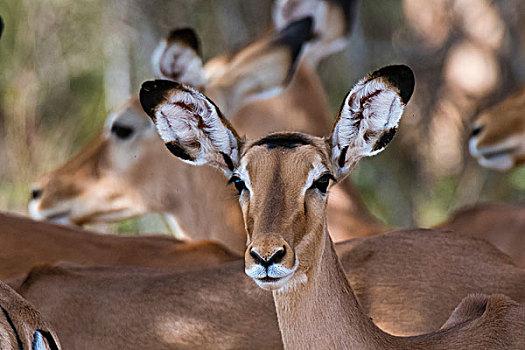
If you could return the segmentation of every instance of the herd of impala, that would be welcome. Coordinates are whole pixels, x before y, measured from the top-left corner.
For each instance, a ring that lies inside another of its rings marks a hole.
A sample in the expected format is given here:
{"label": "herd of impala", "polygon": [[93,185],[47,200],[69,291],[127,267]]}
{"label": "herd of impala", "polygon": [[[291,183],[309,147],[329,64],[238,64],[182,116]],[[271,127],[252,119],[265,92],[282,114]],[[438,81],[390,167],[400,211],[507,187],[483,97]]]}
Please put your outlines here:
{"label": "herd of impala", "polygon": [[[449,221],[433,229],[396,230],[383,225],[367,211],[347,176],[360,159],[381,153],[393,138],[416,85],[413,71],[405,65],[388,65],[369,74],[348,91],[334,123],[328,113],[328,100],[315,69],[320,60],[344,48],[357,13],[357,0],[278,0],[274,6],[274,32],[231,55],[218,56],[203,64],[197,36],[191,28],[173,30],[151,55],[157,79],[143,83],[138,95],[108,117],[103,131],[71,160],[34,182],[29,210],[34,220],[0,213],[0,343],[0,349],[488,349],[525,349],[525,218],[525,206],[518,204],[486,204],[461,210]],[[475,119],[468,148],[481,165],[504,170],[525,164],[525,88]],[[63,225],[118,221],[150,212],[166,214],[178,239],[161,235],[128,237],[99,234]]]}

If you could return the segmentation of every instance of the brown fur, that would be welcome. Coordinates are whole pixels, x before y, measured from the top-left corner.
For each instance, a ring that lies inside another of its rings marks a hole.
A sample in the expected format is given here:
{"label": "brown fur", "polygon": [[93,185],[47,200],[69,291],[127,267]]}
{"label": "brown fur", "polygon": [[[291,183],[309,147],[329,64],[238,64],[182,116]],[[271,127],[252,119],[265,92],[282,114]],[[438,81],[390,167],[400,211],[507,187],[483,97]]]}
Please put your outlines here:
{"label": "brown fur", "polygon": [[[34,304],[55,326],[63,344],[69,348],[89,344],[94,348],[114,349],[171,348],[159,334],[157,321],[160,311],[168,319],[177,320],[176,324],[202,325],[192,338],[192,345],[199,344],[204,347],[217,339],[211,340],[220,328],[218,348],[261,348],[265,341],[276,345],[280,340],[271,294],[262,291],[245,275],[241,261],[196,272],[164,272],[132,268],[102,268],[44,267],[34,270],[23,284],[20,293]],[[471,293],[503,293],[520,302],[525,301],[525,272],[511,264],[508,258],[486,242],[438,230],[406,230],[337,244],[336,249],[347,276],[365,313],[386,332],[401,335],[413,335],[436,330],[444,323],[463,297]],[[187,341],[186,333],[177,333],[175,327],[170,336],[173,348]],[[110,337],[106,334],[122,334],[122,337]],[[195,301],[195,294],[203,297]],[[106,312],[110,304],[112,312]],[[254,309],[266,311],[256,313]]]}
{"label": "brown fur", "polygon": [[54,330],[34,307],[8,286],[4,283],[0,281],[0,345],[1,349],[19,349],[28,350],[33,348],[32,345],[34,338],[35,331],[39,331],[43,334],[48,334],[42,337],[47,350],[60,349],[61,345]]}
{"label": "brown fur", "polygon": [[489,110],[481,114],[475,119],[482,127],[481,137],[478,142],[478,147],[484,147],[499,143],[505,138],[516,135],[520,136],[525,134],[525,117],[524,113],[525,99],[525,86],[504,101],[493,107]]}
{"label": "brown fur", "polygon": [[[242,272],[242,260],[211,269],[176,273],[165,273],[151,270],[98,268],[40,268],[33,271],[19,290],[34,303],[45,308],[44,314],[51,317],[52,322],[59,329],[58,333],[67,348],[118,349],[264,349],[277,349],[281,347],[280,336],[270,295],[253,287],[253,283]],[[61,292],[67,290],[67,297]]]}
{"label": "brown fur", "polygon": [[525,268],[525,205],[522,203],[486,203],[462,209],[453,215],[449,221],[439,226],[439,228],[448,229],[452,230],[461,234],[484,239],[492,244],[511,257],[514,262],[519,266]]}
{"label": "brown fur", "polygon": [[24,275],[34,266],[40,264],[50,264],[62,261],[67,261],[88,266],[98,266],[102,265],[117,266],[140,266],[153,267],[161,269],[185,269],[213,265],[222,262],[235,260],[239,258],[223,246],[215,242],[205,241],[193,243],[185,243],[162,235],[129,237],[103,235],[77,229],[39,222],[20,217],[0,214],[0,245],[2,252],[0,256],[0,280],[12,279]]}

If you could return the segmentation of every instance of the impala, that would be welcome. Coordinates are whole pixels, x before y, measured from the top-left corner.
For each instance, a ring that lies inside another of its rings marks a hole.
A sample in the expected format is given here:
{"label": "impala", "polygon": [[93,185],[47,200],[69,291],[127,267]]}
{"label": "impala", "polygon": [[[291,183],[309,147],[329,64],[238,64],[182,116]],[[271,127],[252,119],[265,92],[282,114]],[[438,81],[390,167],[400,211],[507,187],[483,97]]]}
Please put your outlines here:
{"label": "impala", "polygon": [[[363,309],[346,277],[327,229],[326,218],[328,191],[333,183],[342,180],[361,158],[375,155],[383,150],[394,136],[405,107],[413,92],[414,76],[407,66],[389,66],[373,72],[355,86],[346,97],[330,136],[322,138],[300,133],[276,133],[254,141],[241,138],[213,102],[192,88],[168,81],[151,81],[143,84],[140,96],[142,106],[155,123],[157,130],[167,146],[176,144],[178,152],[172,152],[182,160],[193,165],[209,164],[221,170],[237,188],[248,238],[245,256],[245,272],[261,288],[272,292],[285,349],[449,349],[453,348],[470,349],[490,348],[507,349],[521,349],[525,343],[525,308],[503,295],[476,295],[465,298],[454,312],[445,330],[416,337],[396,337],[384,332],[372,322]],[[412,276],[421,279],[427,276]]]}
{"label": "impala", "polygon": [[[173,160],[156,133],[150,120],[144,113],[136,100],[132,100],[116,113],[109,117],[104,131],[76,156],[61,167],[42,177],[34,188],[29,210],[34,218],[55,220],[80,224],[91,222],[114,221],[150,212],[165,212],[176,218],[184,234],[178,238],[213,239],[224,243],[236,252],[243,253],[246,237],[234,190],[224,186],[221,175],[214,169],[197,169]],[[329,120],[326,96],[318,77],[306,61],[300,64],[289,85],[280,95],[266,101],[252,102],[243,108],[243,104],[285,84],[292,75],[299,51],[309,34],[309,21],[303,20],[284,28],[279,35],[257,42],[219,64],[218,58],[209,62],[210,68],[198,73],[201,66],[197,37],[189,30],[175,31],[156,51],[154,60],[157,74],[172,79],[183,79],[197,87],[206,81],[203,88],[234,116],[232,122],[249,135],[256,136],[267,132],[281,130],[296,130],[321,134],[329,130]],[[384,227],[372,218],[362,204],[356,191],[348,183],[335,194],[330,204],[329,224],[336,240],[348,238],[349,227],[354,227],[353,236],[363,236],[384,231]]]}
{"label": "impala", "polygon": [[500,103],[489,109],[479,114],[472,123],[472,131],[469,143],[470,153],[478,160],[479,164],[485,167],[501,170],[506,170],[525,164],[525,86],[521,89]]}
{"label": "impala", "polygon": [[61,349],[60,343],[55,332],[34,307],[3,282],[0,281],[0,348],[7,350],[11,349],[30,350],[57,350]]}

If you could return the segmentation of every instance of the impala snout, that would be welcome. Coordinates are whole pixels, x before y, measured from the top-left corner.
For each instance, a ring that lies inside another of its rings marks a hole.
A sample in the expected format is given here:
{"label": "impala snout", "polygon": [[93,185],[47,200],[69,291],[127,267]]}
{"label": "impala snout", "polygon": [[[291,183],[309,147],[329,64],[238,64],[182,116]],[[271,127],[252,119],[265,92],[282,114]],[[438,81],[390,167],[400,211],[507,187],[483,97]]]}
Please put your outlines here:
{"label": "impala snout", "polygon": [[269,290],[278,289],[292,277],[298,265],[292,249],[283,239],[276,239],[273,237],[271,238],[254,242],[248,246],[245,256],[245,272],[250,277],[261,287]]}
{"label": "impala snout", "polygon": [[42,197],[43,191],[43,189],[38,187],[33,187],[31,190],[31,200],[37,200]]}
{"label": "impala snout", "polygon": [[54,194],[53,191],[46,191],[47,181],[41,181],[40,183],[31,185],[29,208],[29,213],[32,218],[36,220],[43,220],[63,224],[70,224],[72,223],[69,218],[71,211],[70,205],[65,201],[58,203],[51,202],[49,194]]}
{"label": "impala snout", "polygon": [[510,137],[506,139],[500,140],[484,133],[484,126],[476,122],[472,129],[469,141],[469,150],[472,156],[475,157],[482,166],[498,170],[508,170],[516,165],[516,153],[519,153],[520,145],[520,139]]}

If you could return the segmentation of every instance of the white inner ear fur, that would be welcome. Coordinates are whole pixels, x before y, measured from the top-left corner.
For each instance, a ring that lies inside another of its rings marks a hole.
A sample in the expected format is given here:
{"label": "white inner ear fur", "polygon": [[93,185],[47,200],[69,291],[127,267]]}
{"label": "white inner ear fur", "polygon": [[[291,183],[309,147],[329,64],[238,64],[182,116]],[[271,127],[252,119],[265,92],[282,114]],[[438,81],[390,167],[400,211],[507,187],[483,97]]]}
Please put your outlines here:
{"label": "white inner ear fur", "polygon": [[[239,146],[235,136],[221,121],[215,106],[207,100],[205,96],[192,89],[192,92],[178,91],[171,93],[165,101],[158,106],[155,112],[157,129],[164,142],[177,141],[194,160],[185,162],[195,165],[202,165],[208,163],[225,171],[227,175],[231,175],[231,170],[227,168],[221,152],[229,156],[235,165],[238,161],[238,150]],[[202,130],[199,126],[199,118],[202,119]],[[190,110],[176,104],[190,106]]]}
{"label": "white inner ear fur", "polygon": [[384,132],[397,127],[405,107],[397,90],[386,84],[380,77],[370,81],[357,83],[345,99],[339,118],[335,126],[332,138],[332,160],[337,164],[344,148],[348,147],[343,168],[338,173],[343,173],[349,170],[361,157],[372,156],[382,151],[384,147],[374,150],[374,146]]}
{"label": "white inner ear fur", "polygon": [[206,83],[206,79],[201,58],[193,49],[184,44],[178,43],[173,43],[168,46],[167,41],[162,41],[153,52],[152,57],[152,64],[154,72],[157,78],[172,80],[182,83],[191,85],[197,88],[203,87]]}

